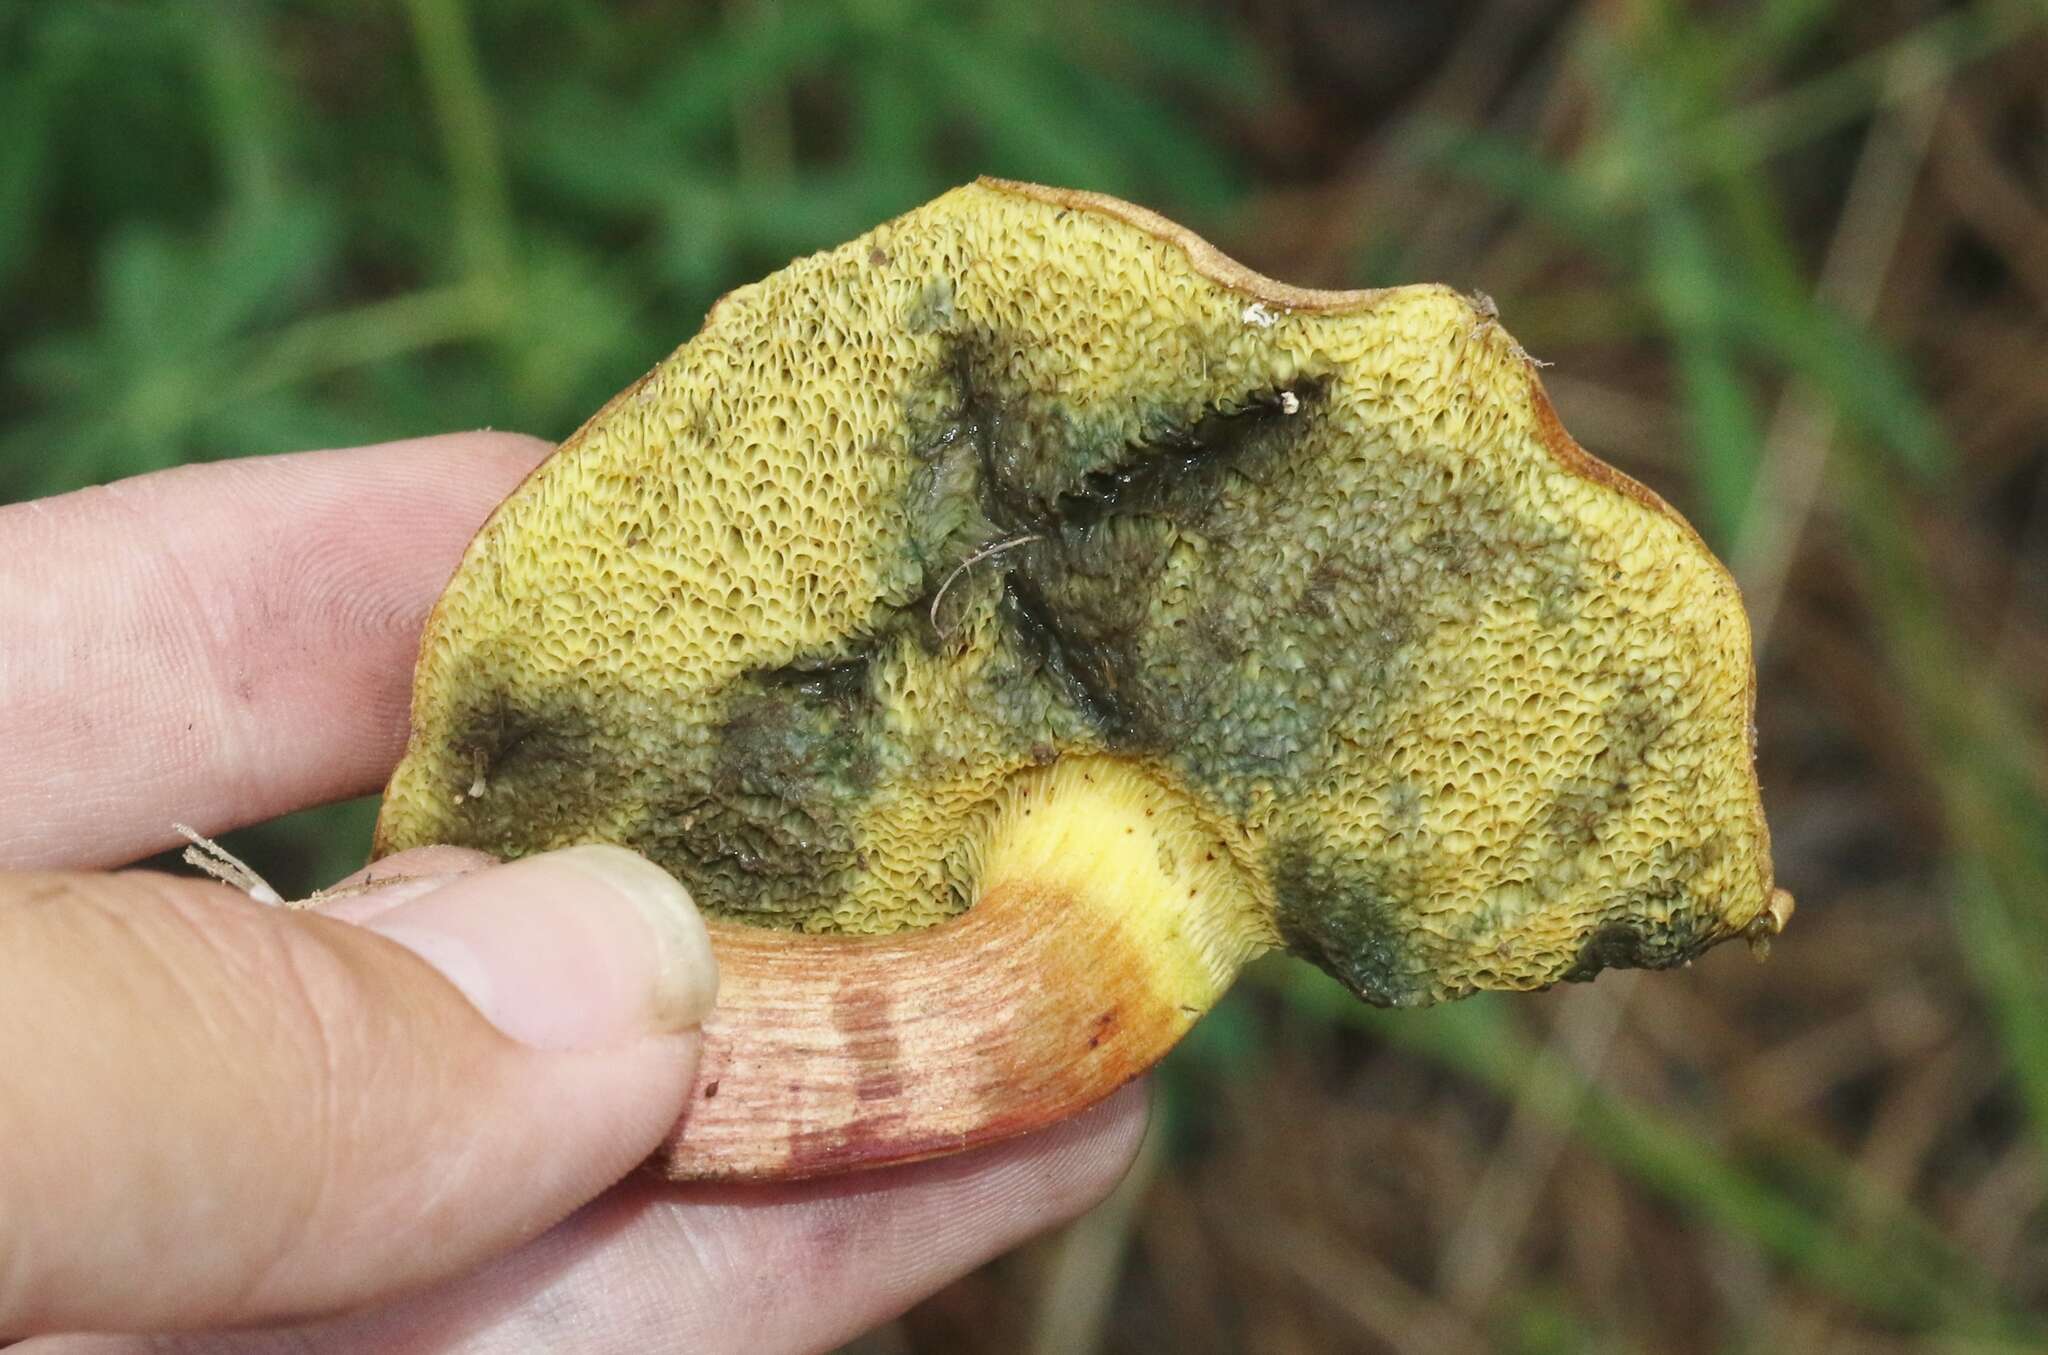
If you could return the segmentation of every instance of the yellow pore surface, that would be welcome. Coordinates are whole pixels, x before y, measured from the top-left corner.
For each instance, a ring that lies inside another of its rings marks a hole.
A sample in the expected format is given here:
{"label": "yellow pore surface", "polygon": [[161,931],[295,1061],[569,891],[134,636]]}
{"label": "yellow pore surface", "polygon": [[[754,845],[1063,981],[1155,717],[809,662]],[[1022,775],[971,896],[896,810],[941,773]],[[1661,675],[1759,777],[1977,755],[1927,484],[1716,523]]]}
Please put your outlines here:
{"label": "yellow pore surface", "polygon": [[[1237,932],[1219,954],[1285,941],[1376,1001],[1404,1003],[1589,975],[1604,964],[1671,964],[1751,926],[1770,898],[1770,861],[1750,755],[1750,642],[1734,584],[1689,528],[1653,496],[1583,456],[1551,419],[1529,363],[1489,315],[1444,286],[1317,294],[1259,279],[1159,218],[1105,198],[983,181],[726,296],[694,338],[575,433],[478,534],[428,627],[416,679],[413,736],[378,825],[381,852],[442,840],[515,855],[588,840],[622,841],[662,860],[714,911],[790,928],[868,932],[927,925],[972,904],[991,859],[1034,860],[1096,802],[1068,777],[1065,799],[1020,822],[1015,788],[1069,758],[1106,756],[1183,803],[1161,886],[1119,907],[1207,910]],[[1223,856],[1194,906],[1176,897],[1201,854]],[[1120,872],[1073,860],[1070,887],[1108,889]]]}

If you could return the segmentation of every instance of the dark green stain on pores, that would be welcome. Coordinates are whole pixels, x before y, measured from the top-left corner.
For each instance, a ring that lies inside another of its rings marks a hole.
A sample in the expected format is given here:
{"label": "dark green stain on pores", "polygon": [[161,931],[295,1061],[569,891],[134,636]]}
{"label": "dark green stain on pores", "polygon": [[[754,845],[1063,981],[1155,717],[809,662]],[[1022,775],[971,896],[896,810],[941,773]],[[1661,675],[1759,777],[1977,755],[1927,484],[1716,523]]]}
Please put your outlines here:
{"label": "dark green stain on pores", "polygon": [[480,678],[456,683],[453,690],[475,694],[452,718],[446,788],[453,805],[441,841],[511,857],[532,850],[536,836],[551,837],[595,817],[597,807],[625,791],[626,771],[589,756],[602,734],[591,691],[569,688],[514,694],[488,686]]}
{"label": "dark green stain on pores", "polygon": [[1276,842],[1268,850],[1267,868],[1274,885],[1275,919],[1283,942],[1295,954],[1325,970],[1361,999],[1381,1007],[1417,1006],[1433,1000],[1429,958],[1416,950],[1405,902],[1390,895],[1370,875],[1353,867],[1332,865],[1326,848],[1307,839]]}
{"label": "dark green stain on pores", "polygon": [[1265,655],[1287,648],[1289,638],[1270,634],[1273,602],[1259,575],[1274,546],[1259,529],[1256,502],[1283,493],[1312,439],[1328,389],[1327,377],[1311,372],[1154,408],[1084,411],[1020,386],[1008,372],[1015,341],[985,329],[943,334],[938,362],[906,402],[913,467],[906,505],[906,548],[924,583],[914,603],[934,616],[930,652],[939,652],[939,631],[959,628],[971,608],[991,608],[1000,625],[999,654],[983,669],[983,701],[1020,751],[1050,743],[1069,751],[1145,756],[1163,761],[1210,799],[1240,811],[1266,781],[1297,788],[1335,711],[1317,699],[1318,679],[1287,659],[1264,666]]}
{"label": "dark green stain on pores", "polygon": [[687,860],[686,879],[711,882],[711,906],[720,911],[770,917],[806,914],[843,889],[859,863],[855,823],[873,785],[879,712],[868,691],[869,665],[863,655],[826,662],[798,663],[748,673],[728,684],[700,765],[685,767],[647,819],[642,849],[655,857]]}
{"label": "dark green stain on pores", "polygon": [[[453,801],[445,841],[509,856],[584,838],[603,829],[683,878],[706,910],[769,920],[806,913],[845,887],[859,863],[853,824],[872,786],[878,714],[866,688],[867,660],[859,655],[745,673],[721,689],[709,720],[685,721],[657,697],[568,685],[516,694],[486,687],[481,676],[455,688],[480,695],[456,716],[446,783]],[[660,757],[636,763],[607,752],[622,747],[660,748]],[[624,806],[627,827],[616,830]]]}

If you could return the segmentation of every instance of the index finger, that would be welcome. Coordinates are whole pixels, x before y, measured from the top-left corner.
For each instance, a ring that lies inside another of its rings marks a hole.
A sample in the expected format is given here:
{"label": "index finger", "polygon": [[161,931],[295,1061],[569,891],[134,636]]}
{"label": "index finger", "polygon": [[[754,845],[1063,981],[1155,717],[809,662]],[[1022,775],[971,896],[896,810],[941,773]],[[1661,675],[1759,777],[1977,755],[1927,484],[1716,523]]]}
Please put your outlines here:
{"label": "index finger", "polygon": [[0,868],[119,865],[173,843],[173,820],[214,832],[378,788],[403,750],[413,658],[424,619],[479,524],[550,448],[520,434],[466,433],[346,449],[188,466],[0,510],[0,777]]}

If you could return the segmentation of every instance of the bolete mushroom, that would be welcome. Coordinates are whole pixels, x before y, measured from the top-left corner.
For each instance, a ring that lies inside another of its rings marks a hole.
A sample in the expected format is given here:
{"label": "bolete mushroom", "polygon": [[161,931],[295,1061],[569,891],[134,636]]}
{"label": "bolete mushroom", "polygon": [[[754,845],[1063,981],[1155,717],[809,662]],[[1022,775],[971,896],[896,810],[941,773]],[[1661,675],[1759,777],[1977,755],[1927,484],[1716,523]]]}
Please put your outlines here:
{"label": "bolete mushroom", "polygon": [[953,1151],[1041,1125],[1095,1101],[1160,1058],[1260,951],[1285,946],[1374,1003],[1407,1005],[1686,961],[1725,938],[1764,939],[1784,923],[1752,761],[1753,673],[1746,622],[1733,579],[1661,498],[1581,450],[1559,425],[1530,361],[1484,307],[1443,286],[1311,292],[1261,277],[1155,213],[1100,195],[984,179],[722,298],[697,336],[596,414],[495,511],[428,621],[415,680],[412,737],[381,811],[378,853],[442,841],[511,856],[592,840],[627,844],[678,874],[713,921],[724,977],[695,1102],[666,1159],[679,1178],[793,1177]]}

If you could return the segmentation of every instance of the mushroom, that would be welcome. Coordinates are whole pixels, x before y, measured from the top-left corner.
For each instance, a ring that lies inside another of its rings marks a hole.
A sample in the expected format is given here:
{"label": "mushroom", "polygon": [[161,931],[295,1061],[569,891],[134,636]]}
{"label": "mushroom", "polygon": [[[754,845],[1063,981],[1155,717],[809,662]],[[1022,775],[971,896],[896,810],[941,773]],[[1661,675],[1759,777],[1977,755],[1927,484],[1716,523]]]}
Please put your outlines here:
{"label": "mushroom", "polygon": [[445,841],[510,856],[595,840],[637,848],[683,879],[711,920],[724,978],[693,1105],[665,1156],[676,1178],[788,1178],[940,1154],[1044,1125],[1095,1101],[1157,1061],[1259,953],[1280,946],[1327,969],[1365,1001],[1398,1006],[1590,978],[1603,967],[1680,965],[1721,940],[1774,935],[1791,905],[1774,886],[1751,749],[1754,668],[1736,584],[1677,512],[1573,443],[1491,305],[1440,286],[1313,292],[1261,277],[1155,213],[1100,195],[985,179],[723,297],[696,337],[587,421],[489,518],[428,621],[415,677],[412,736],[377,825],[378,853]]}

